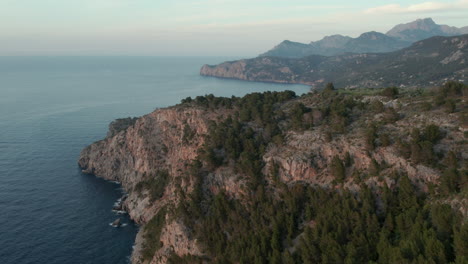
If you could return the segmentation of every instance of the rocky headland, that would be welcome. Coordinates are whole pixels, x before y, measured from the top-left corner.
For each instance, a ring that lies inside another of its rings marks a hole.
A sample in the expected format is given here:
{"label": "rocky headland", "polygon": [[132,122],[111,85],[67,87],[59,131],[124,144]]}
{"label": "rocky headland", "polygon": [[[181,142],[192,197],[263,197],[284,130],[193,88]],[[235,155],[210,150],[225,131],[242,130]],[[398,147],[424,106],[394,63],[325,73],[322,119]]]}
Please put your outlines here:
{"label": "rocky headland", "polygon": [[[375,199],[363,217],[371,217],[378,229],[376,235],[387,224],[385,214],[397,209],[403,215],[407,210],[401,203],[394,208],[386,195],[393,194],[396,201],[402,200],[403,188],[410,188],[411,208],[426,210],[424,206],[446,205],[455,217],[451,221],[458,226],[450,232],[450,238],[439,238],[440,243],[452,243],[464,230],[459,223],[465,222],[468,215],[466,171],[468,154],[466,143],[468,132],[466,105],[468,87],[459,83],[450,83],[439,89],[402,91],[395,88],[368,91],[360,90],[336,91],[331,84],[321,93],[316,92],[299,97],[292,92],[253,94],[240,98],[219,98],[211,96],[184,99],[180,105],[157,110],[137,119],[122,119],[112,124],[106,138],[90,145],[82,151],[78,162],[83,171],[110,180],[120,181],[128,196],[122,204],[133,220],[142,226],[138,233],[131,263],[252,263],[256,257],[262,263],[304,263],[305,259],[324,258],[328,254],[323,250],[307,256],[307,241],[314,241],[312,230],[321,227],[320,205],[313,202],[323,198],[305,198],[322,189],[332,197],[343,195],[358,205],[355,210],[360,212],[361,204],[368,199]],[[379,238],[367,234],[364,245],[377,253],[365,256],[375,261],[388,256],[375,246]],[[442,251],[443,259],[455,260],[463,250],[454,245]],[[245,65],[237,61],[235,69],[230,66],[228,72],[243,73]],[[428,231],[439,227],[429,218],[422,218]],[[351,196],[368,192],[376,197],[355,199]],[[411,259],[412,255],[401,255],[402,259]],[[432,255],[423,255],[424,260],[432,259]],[[324,205],[335,198],[326,198]],[[344,260],[348,255],[335,257]],[[424,214],[434,215],[430,210]]]}
{"label": "rocky headland", "polygon": [[468,82],[468,35],[450,37],[434,37],[417,42],[406,48],[388,53],[349,53],[332,56],[311,55],[299,58],[287,58],[268,56],[226,62],[216,65],[203,65],[200,71],[200,75],[251,81],[306,84],[319,88],[323,87],[329,82],[333,82],[337,87],[346,88],[369,88],[395,86],[404,88],[413,87],[427,87],[440,85],[449,80]]}

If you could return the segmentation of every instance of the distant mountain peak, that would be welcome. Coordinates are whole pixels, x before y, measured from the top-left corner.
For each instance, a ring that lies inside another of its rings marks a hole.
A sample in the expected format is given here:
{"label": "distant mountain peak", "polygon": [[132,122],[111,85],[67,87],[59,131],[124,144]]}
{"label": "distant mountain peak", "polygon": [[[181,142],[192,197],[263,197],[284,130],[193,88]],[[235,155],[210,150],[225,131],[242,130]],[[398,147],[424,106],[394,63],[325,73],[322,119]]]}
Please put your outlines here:
{"label": "distant mountain peak", "polygon": [[398,33],[409,30],[415,30],[430,31],[436,29],[440,26],[436,24],[432,19],[433,18],[425,18],[423,19],[418,19],[414,21],[407,23],[403,24],[399,24],[397,25],[387,32],[387,35],[392,36],[398,36]]}
{"label": "distant mountain peak", "polygon": [[375,40],[388,38],[389,37],[384,34],[379,32],[373,31],[369,31],[371,32],[366,32],[361,34],[358,38],[358,39],[362,39]]}
{"label": "distant mountain peak", "polygon": [[[418,19],[412,23],[416,23],[420,25],[421,26],[437,26],[437,25],[433,20],[432,18],[425,18],[421,19]],[[411,24],[411,23],[412,22],[408,23]]]}
{"label": "distant mountain peak", "polygon": [[341,47],[347,43],[347,42],[353,38],[346,36],[344,36],[339,34],[335,34],[335,35],[326,36],[322,39],[318,41],[312,42],[308,45],[324,48],[337,48]]}
{"label": "distant mountain peak", "polygon": [[346,53],[374,53],[394,51],[411,45],[412,43],[435,36],[452,36],[466,34],[468,33],[468,27],[460,28],[436,24],[432,18],[428,17],[415,20],[411,22],[397,25],[395,26],[385,34],[379,32],[373,31],[362,33],[358,38],[353,38],[337,34],[325,36],[322,40],[314,41],[307,44],[286,40],[277,45],[272,49],[259,56],[265,56],[288,57],[295,58],[313,55],[331,56]]}
{"label": "distant mountain peak", "polygon": [[[309,56],[298,58],[288,58],[272,57],[267,60],[263,58],[257,58],[223,63],[217,66],[204,66],[201,70],[202,75],[245,80],[284,83],[300,83],[319,87],[329,82],[333,82],[336,87],[361,88],[396,86],[405,87],[424,87],[438,85],[450,80],[457,80],[461,82],[466,82],[466,78],[468,55],[468,34],[448,37],[436,36],[416,42],[408,47],[396,51],[388,52],[359,53],[355,52],[358,48],[371,48],[394,45],[393,41],[400,41],[382,34],[386,39],[378,41],[354,38],[344,47],[354,53],[347,53],[334,56]],[[379,33],[367,32],[366,36],[379,35]]]}
{"label": "distant mountain peak", "polygon": [[349,37],[338,34],[333,34],[335,35],[329,35],[324,37],[322,40],[330,40],[345,39],[349,38]]}

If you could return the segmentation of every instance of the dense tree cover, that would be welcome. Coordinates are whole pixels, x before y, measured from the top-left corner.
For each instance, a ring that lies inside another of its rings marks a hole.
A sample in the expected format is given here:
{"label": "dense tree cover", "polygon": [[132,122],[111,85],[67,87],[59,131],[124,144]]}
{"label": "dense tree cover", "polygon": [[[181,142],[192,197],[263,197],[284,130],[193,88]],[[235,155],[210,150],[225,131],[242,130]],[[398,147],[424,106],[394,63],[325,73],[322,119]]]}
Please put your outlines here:
{"label": "dense tree cover", "polygon": [[184,218],[206,250],[206,261],[216,263],[446,263],[450,262],[463,263],[466,259],[466,225],[460,216],[447,205],[429,203],[426,197],[417,194],[409,178],[402,174],[399,179],[399,187],[392,191],[385,187],[373,192],[363,185],[360,193],[354,195],[348,191],[339,192],[297,184],[289,186],[284,185],[274,186],[280,190],[276,196],[267,187],[261,186],[247,198],[249,202],[243,203],[222,193],[203,198],[204,210],[194,218],[190,206],[186,205]]}
{"label": "dense tree cover", "polygon": [[[456,152],[451,151],[439,156],[434,151],[434,147],[444,136],[442,130],[434,124],[410,131],[408,140],[402,137],[394,138],[401,156],[416,164],[420,163],[433,166],[444,171],[439,184],[431,194],[419,193],[405,174],[394,171],[390,178],[396,181],[396,187],[388,188],[386,184],[372,189],[361,182],[359,193],[343,189],[326,188],[298,183],[287,185],[278,180],[278,170],[274,165],[266,175],[262,171],[264,166],[262,158],[269,144],[282,144],[285,130],[302,131],[314,128],[319,122],[329,128],[326,132],[332,141],[332,134],[346,133],[346,128],[356,117],[355,111],[366,110],[383,115],[383,123],[370,123],[363,131],[365,146],[369,152],[380,146],[385,147],[393,143],[390,136],[378,128],[383,124],[393,122],[400,118],[395,109],[386,107],[381,102],[364,104],[351,95],[339,94],[330,83],[318,96],[321,103],[316,109],[308,107],[291,92],[280,92],[254,93],[241,98],[218,98],[211,95],[184,99],[182,103],[213,109],[224,107],[233,110],[231,116],[210,123],[206,143],[200,151],[198,158],[190,164],[187,173],[194,182],[194,189],[189,195],[179,190],[180,202],[172,213],[184,222],[202,247],[204,253],[203,257],[171,255],[168,263],[448,263],[468,263],[468,225],[462,216],[439,198],[467,191],[467,172],[461,169]],[[203,188],[206,174],[221,166],[230,166],[240,175],[245,176],[248,183],[241,198],[232,197],[222,191],[214,193]],[[150,243],[145,248],[145,258],[149,258],[160,245],[158,240],[166,211],[160,211],[146,227]],[[352,167],[353,159],[349,153],[345,153],[343,158],[334,156],[328,166],[337,183],[345,182],[346,169]],[[358,180],[368,176],[378,176],[386,166],[373,159],[367,172],[354,171],[353,177]],[[394,98],[400,96],[397,88],[386,88],[380,95]],[[457,85],[448,85],[444,93],[448,96],[462,92]],[[143,183],[141,188],[148,188],[157,197],[162,193],[150,183]],[[183,132],[188,143],[193,136],[190,127],[186,126]]]}
{"label": "dense tree cover", "polygon": [[295,98],[295,94],[289,90],[284,92],[276,92],[256,93],[250,94],[242,98],[234,98],[231,105],[237,110],[233,116],[230,116],[219,122],[211,122],[209,125],[208,140],[200,151],[199,159],[211,170],[222,165],[234,162],[236,169],[245,174],[249,179],[253,186],[260,184],[262,180],[261,173],[263,162],[261,158],[265,151],[267,145],[271,142],[281,144],[283,140],[283,135],[278,123],[284,118],[284,114],[281,110],[277,109],[278,104]]}
{"label": "dense tree cover", "polygon": [[346,133],[346,126],[350,124],[353,120],[352,113],[355,109],[364,109],[365,105],[361,102],[356,101],[354,96],[350,95],[341,94],[336,92],[327,92],[327,90],[324,90],[321,95],[322,99],[322,106],[320,110],[324,118],[329,126],[331,132],[341,134]]}
{"label": "dense tree cover", "polygon": [[[244,201],[234,199],[223,193],[202,195],[203,170],[201,164],[196,172],[199,178],[191,202],[181,203],[178,212],[204,247],[206,255],[204,261],[218,263],[444,263],[451,262],[464,263],[466,255],[463,248],[467,241],[462,236],[467,224],[463,225],[461,217],[447,205],[430,203],[430,197],[418,194],[406,175],[395,175],[399,186],[392,190],[385,186],[372,191],[364,185],[357,195],[343,189],[339,192],[298,184],[288,186],[278,181],[268,184],[261,172],[263,165],[261,158],[266,146],[277,136],[282,136],[279,123],[286,114],[291,129],[298,131],[311,128],[314,123],[306,116],[314,111],[299,102],[292,103],[288,114],[275,112],[275,105],[278,101],[255,95],[241,102],[236,102],[242,109],[239,115],[211,125],[209,135],[210,140],[199,157],[211,168],[232,163],[255,183],[249,187],[249,191]],[[359,104],[349,96],[341,95],[330,84],[320,95],[325,102],[320,110],[333,133],[341,133],[349,121],[351,110]],[[416,129],[411,134],[409,157],[416,162],[431,162],[434,158],[433,145],[444,136],[437,125],[423,127],[422,132]],[[378,133],[377,124],[371,124],[364,133],[369,151],[373,150],[379,142],[383,147],[391,143],[387,135]],[[352,159],[348,153],[343,160],[335,155],[330,164],[330,171],[337,182],[344,182],[346,167],[351,165]],[[460,190],[458,174],[449,170],[438,192],[452,193]],[[373,159],[368,173],[374,177],[380,173],[381,165]],[[251,121],[263,128],[272,125],[274,129],[252,130]],[[275,180],[277,171],[273,168],[269,177]],[[398,96],[392,88],[385,96]],[[453,165],[453,157],[448,157],[447,162]],[[387,111],[380,104],[381,112]],[[345,120],[340,124],[338,117]]]}

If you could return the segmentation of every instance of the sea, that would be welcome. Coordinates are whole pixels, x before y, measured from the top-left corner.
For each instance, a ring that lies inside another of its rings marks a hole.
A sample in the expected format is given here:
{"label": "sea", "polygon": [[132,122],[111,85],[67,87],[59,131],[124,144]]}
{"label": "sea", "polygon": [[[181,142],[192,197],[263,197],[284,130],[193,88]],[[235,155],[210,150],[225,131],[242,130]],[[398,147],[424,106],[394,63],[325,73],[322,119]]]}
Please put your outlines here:
{"label": "sea", "polygon": [[[49,264],[96,263],[128,263],[135,237],[139,227],[126,216],[118,215],[111,210],[113,205],[123,193],[119,183],[108,182],[94,176],[83,174],[77,165],[79,154],[84,147],[105,137],[109,123],[116,118],[141,116],[157,108],[170,106],[189,96],[212,94],[219,96],[240,96],[254,92],[292,90],[300,95],[309,91],[308,86],[247,82],[199,76],[199,69],[204,64],[214,64],[238,58],[224,57],[60,57],[0,57],[0,263],[7,264],[45,263]],[[127,226],[115,228],[108,224],[120,217]]]}

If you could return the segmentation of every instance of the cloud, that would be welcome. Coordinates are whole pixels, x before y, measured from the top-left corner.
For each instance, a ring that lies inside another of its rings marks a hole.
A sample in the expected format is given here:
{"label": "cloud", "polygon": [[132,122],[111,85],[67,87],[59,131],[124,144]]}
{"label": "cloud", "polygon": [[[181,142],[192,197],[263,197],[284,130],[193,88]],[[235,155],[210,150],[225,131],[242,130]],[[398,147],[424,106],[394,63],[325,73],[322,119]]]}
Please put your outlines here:
{"label": "cloud", "polygon": [[460,11],[460,9],[468,9],[468,0],[457,1],[452,3],[430,2],[424,2],[419,4],[415,4],[407,6],[402,6],[398,4],[392,4],[376,7],[371,8],[364,10],[364,14],[390,14],[413,13],[437,12],[446,11]]}

